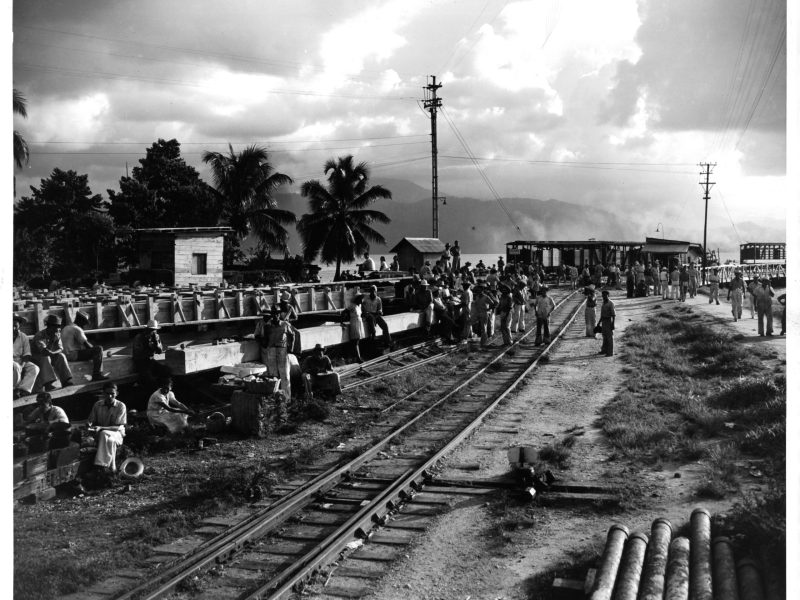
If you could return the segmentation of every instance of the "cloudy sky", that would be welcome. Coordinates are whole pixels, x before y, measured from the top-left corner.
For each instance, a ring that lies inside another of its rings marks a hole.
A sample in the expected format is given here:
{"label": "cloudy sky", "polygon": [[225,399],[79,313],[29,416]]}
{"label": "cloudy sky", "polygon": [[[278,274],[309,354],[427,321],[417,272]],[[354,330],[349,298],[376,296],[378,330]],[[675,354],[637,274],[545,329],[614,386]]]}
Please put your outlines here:
{"label": "cloudy sky", "polygon": [[438,118],[440,195],[555,199],[612,210],[647,235],[702,240],[703,205],[698,162],[715,162],[709,220],[723,239],[712,245],[738,244],[754,233],[753,223],[766,227],[772,237],[781,235],[788,192],[786,176],[786,6],[783,0],[543,0],[521,1],[485,0],[206,1],[21,0],[13,4],[13,85],[28,98],[28,120],[14,122],[31,146],[30,166],[16,174],[19,196],[57,167],[89,174],[91,189],[104,195],[157,138],[178,138],[186,159],[210,182],[200,158],[202,152],[259,143],[269,148],[274,166],[299,182],[320,177],[325,159],[350,153],[372,165],[374,177],[404,178],[430,189],[430,120],[420,104],[429,75],[436,75],[443,106]]}

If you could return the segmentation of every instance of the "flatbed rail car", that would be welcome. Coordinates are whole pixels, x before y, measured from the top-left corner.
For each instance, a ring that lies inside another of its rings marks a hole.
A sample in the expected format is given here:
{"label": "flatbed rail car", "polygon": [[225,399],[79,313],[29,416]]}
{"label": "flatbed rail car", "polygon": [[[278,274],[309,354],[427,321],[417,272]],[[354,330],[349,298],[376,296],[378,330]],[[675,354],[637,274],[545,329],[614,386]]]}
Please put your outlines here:
{"label": "flatbed rail car", "polygon": [[770,280],[772,286],[782,288],[786,286],[786,266],[785,261],[776,260],[774,261],[764,260],[757,263],[742,264],[732,263],[720,265],[712,265],[707,268],[709,270],[717,269],[721,285],[727,286],[734,278],[736,270],[742,272],[742,278],[746,281],[750,281],[756,279],[766,278]]}
{"label": "flatbed rail car", "polygon": [[592,267],[598,264],[607,265],[611,263],[623,265],[633,260],[632,255],[638,258],[643,242],[627,241],[602,241],[590,239],[577,241],[526,241],[520,240],[508,242],[506,246],[506,258],[508,264],[521,263],[530,264],[536,261],[546,269],[554,269],[560,264],[571,266],[582,267],[585,263]]}
{"label": "flatbed rail car", "polygon": [[96,295],[67,293],[41,297],[22,298],[14,301],[14,314],[26,320],[23,331],[30,334],[43,329],[47,315],[56,315],[66,324],[71,322],[79,309],[89,316],[90,328],[86,329],[87,334],[122,332],[144,328],[148,320],[155,319],[165,326],[196,325],[257,319],[261,311],[277,303],[284,292],[289,292],[291,301],[303,314],[343,309],[355,294],[373,284],[378,287],[378,294],[385,300],[395,299],[395,280],[388,279],[349,281],[326,285],[295,285],[276,288],[245,288],[159,289],[137,292],[114,291]]}
{"label": "flatbed rail car", "polygon": [[743,265],[770,264],[786,263],[786,243],[778,242],[755,242],[740,244],[740,262]]}

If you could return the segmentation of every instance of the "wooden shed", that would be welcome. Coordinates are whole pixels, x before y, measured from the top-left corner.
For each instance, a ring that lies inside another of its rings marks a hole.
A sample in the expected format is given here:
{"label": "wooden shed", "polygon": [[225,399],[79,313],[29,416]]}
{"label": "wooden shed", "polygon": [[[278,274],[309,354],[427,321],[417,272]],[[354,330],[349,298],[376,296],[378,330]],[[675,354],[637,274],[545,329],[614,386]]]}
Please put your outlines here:
{"label": "wooden shed", "polygon": [[173,285],[184,286],[192,283],[202,285],[210,283],[218,286],[223,281],[223,257],[224,235],[232,230],[227,227],[186,227],[182,228],[165,228],[137,229],[139,268],[146,270],[162,270],[174,273]]}
{"label": "wooden shed", "polygon": [[389,251],[395,255],[397,253],[400,269],[406,271],[413,267],[417,272],[422,267],[425,261],[430,261],[432,267],[438,259],[440,259],[445,249],[445,244],[437,238],[419,238],[405,237]]}

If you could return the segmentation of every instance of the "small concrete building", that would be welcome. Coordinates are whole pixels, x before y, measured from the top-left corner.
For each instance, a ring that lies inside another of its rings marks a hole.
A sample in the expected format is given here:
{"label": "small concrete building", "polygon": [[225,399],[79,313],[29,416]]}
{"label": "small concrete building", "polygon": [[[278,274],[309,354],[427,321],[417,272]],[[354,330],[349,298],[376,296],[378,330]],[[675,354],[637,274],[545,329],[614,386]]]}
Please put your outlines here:
{"label": "small concrete building", "polygon": [[413,267],[418,271],[423,265],[425,261],[430,261],[432,267],[438,259],[440,259],[445,249],[445,244],[437,238],[417,238],[405,237],[389,251],[393,254],[397,254],[400,267],[400,269],[406,271]]}
{"label": "small concrete building", "polygon": [[223,281],[223,257],[224,235],[232,230],[228,227],[179,227],[167,228],[137,229],[139,268],[146,270],[166,270],[174,273],[173,286],[185,286],[191,283],[203,285],[208,283],[218,285]]}

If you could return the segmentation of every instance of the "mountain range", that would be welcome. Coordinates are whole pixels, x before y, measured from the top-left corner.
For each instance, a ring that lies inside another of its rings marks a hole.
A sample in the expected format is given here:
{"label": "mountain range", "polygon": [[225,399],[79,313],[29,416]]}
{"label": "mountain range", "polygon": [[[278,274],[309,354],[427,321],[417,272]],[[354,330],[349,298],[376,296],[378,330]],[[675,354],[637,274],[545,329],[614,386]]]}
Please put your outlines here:
{"label": "mountain range", "polygon": [[[443,241],[458,241],[464,253],[493,253],[502,251],[507,242],[515,240],[581,240],[593,238],[600,240],[643,241],[645,236],[656,237],[662,236],[647,218],[635,219],[629,214],[620,214],[601,208],[552,199],[520,198],[503,198],[501,202],[473,198],[448,196],[439,206],[439,238]],[[387,246],[372,247],[372,254],[388,254],[390,249],[404,237],[432,237],[431,191],[407,180],[374,177],[370,182],[392,191],[392,200],[380,200],[372,206],[391,217],[391,223],[377,227],[387,241]],[[729,223],[709,223],[708,246],[737,256],[740,241],[761,241],[782,242],[786,239],[785,223],[776,218],[758,224],[749,222],[737,224],[736,231],[741,239],[731,239]],[[669,223],[666,228],[667,238],[702,243],[702,224],[697,228],[688,223]],[[300,216],[308,210],[307,200],[296,193],[281,193],[276,196],[279,206]],[[303,251],[299,236],[292,227],[290,231],[290,253],[295,254]]]}

